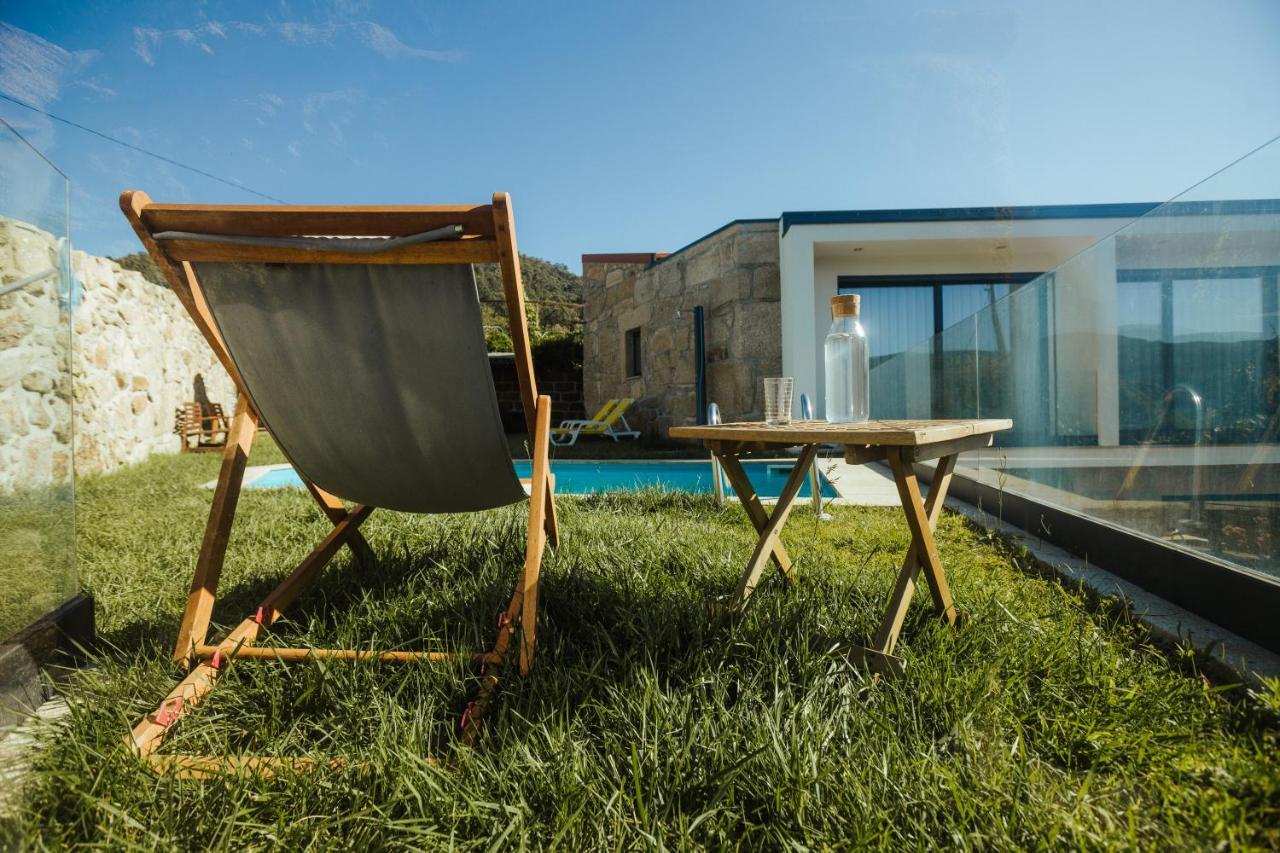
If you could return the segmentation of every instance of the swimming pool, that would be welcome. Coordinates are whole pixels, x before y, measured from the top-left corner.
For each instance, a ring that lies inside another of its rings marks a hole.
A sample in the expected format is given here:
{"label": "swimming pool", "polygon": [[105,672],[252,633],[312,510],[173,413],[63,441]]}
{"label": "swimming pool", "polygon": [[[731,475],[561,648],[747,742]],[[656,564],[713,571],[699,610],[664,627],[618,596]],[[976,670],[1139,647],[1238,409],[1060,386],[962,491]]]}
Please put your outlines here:
{"label": "swimming pool", "polygon": [[[612,491],[629,491],[651,488],[709,494],[714,490],[709,461],[574,461],[553,461],[552,470],[556,479],[556,492],[563,494],[591,494]],[[761,498],[777,498],[792,467],[791,462],[746,461],[743,466]],[[246,476],[245,488],[302,488],[302,482],[291,466],[269,469],[253,478]],[[531,477],[531,462],[517,460],[514,465],[521,478]],[[824,476],[820,482],[823,497],[833,498],[839,495]],[[807,477],[799,495],[805,498],[811,494]]]}

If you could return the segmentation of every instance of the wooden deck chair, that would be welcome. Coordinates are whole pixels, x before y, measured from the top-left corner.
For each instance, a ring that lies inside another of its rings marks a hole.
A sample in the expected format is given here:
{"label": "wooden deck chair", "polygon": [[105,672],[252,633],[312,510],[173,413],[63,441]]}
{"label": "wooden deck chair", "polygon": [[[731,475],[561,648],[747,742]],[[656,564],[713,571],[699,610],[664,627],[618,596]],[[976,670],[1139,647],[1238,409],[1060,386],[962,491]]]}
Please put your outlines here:
{"label": "wooden deck chair", "polygon": [[[460,656],[439,652],[378,652],[347,649],[263,648],[253,643],[307,587],[342,546],[367,564],[373,554],[358,529],[375,507],[422,513],[471,512],[526,500],[507,447],[489,366],[471,263],[500,264],[522,403],[534,447],[525,561],[491,650],[462,660],[481,667],[480,689],[461,721],[462,739],[470,743],[513,645],[518,647],[519,671],[527,675],[534,659],[538,580],[544,547],[557,544],[557,523],[548,458],[550,400],[536,391],[510,199],[495,193],[491,204],[443,207],[302,207],[155,205],[143,191],[127,191],[120,197],[123,212],[238,388],[238,397],[195,573],[173,654],[190,672],[126,738],[127,746],[154,766],[197,777],[238,767],[265,771],[282,762],[260,757],[160,756],[157,751],[170,728],[217,683],[218,675],[234,662],[248,660],[374,659],[388,663],[458,661]],[[334,528],[263,601],[220,642],[207,637],[244,469],[260,421],[269,429]]]}
{"label": "wooden deck chair", "polygon": [[626,420],[625,413],[635,401],[631,398],[609,401],[593,419],[561,421],[560,426],[551,430],[551,442],[558,446],[573,446],[581,435],[609,436],[616,442],[621,438],[639,439],[640,431],[632,429]]}
{"label": "wooden deck chair", "polygon": [[229,421],[220,404],[188,401],[175,411],[174,433],[181,438],[180,452],[204,452],[224,450],[229,429]]}

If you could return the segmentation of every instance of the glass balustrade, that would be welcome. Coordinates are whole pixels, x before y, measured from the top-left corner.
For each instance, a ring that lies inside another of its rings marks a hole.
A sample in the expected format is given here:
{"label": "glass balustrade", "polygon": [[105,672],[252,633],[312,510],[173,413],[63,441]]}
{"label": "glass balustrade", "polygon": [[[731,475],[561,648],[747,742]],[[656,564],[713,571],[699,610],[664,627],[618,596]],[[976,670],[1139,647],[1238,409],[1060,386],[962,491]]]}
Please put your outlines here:
{"label": "glass balustrade", "polygon": [[[9,126],[0,123],[0,640],[10,637],[78,593],[74,541],[73,496],[73,456],[72,305],[74,290],[70,267],[67,178]],[[0,681],[11,667],[0,670]]]}
{"label": "glass balustrade", "polygon": [[992,450],[964,455],[958,473],[1008,493],[1081,515],[1265,578],[1280,579],[1276,537],[1280,513],[1280,231],[1280,145],[1272,143],[1030,282],[1011,286],[1006,296],[922,343],[872,368],[872,417],[1013,418],[1015,429],[999,436]]}

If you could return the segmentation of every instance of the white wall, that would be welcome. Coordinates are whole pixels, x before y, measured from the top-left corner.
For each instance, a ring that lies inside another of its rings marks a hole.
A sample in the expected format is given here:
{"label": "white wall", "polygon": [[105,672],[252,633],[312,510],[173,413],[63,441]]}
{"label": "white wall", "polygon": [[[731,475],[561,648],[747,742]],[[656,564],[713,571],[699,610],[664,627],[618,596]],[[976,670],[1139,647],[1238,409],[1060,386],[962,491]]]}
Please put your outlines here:
{"label": "white wall", "polygon": [[997,272],[1041,272],[1050,270],[1114,231],[1128,220],[1116,219],[1040,220],[792,225],[780,241],[780,255],[784,374],[795,377],[797,394],[808,390],[818,402],[819,413],[823,414],[823,342],[830,323],[830,298],[836,294],[839,275],[902,275]]}

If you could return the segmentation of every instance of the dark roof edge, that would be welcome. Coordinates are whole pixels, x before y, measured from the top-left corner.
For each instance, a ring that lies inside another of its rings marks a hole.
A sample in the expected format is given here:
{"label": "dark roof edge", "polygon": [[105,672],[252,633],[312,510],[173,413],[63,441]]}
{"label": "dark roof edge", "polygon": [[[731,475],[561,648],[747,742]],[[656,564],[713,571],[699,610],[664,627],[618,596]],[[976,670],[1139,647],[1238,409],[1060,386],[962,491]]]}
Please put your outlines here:
{"label": "dark roof edge", "polygon": [[1252,214],[1280,212],[1280,199],[1243,199],[1235,200],[1089,204],[877,210],[799,211],[784,212],[781,217],[783,236],[794,225],[936,222],[959,221],[1001,221],[1027,219],[1139,218],[1159,208],[1162,215],[1192,215],[1244,213]]}
{"label": "dark roof edge", "polygon": [[1127,218],[1137,218],[1153,210],[1159,203],[1141,203],[980,207],[817,211],[787,211],[781,216],[783,235],[794,225],[942,222],[955,221],[990,221],[1032,219]]}
{"label": "dark roof edge", "polygon": [[631,253],[589,253],[581,255],[581,260],[584,265],[588,263],[649,264],[660,257],[665,257],[666,253],[645,252],[633,252]]}

